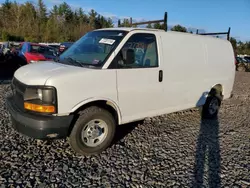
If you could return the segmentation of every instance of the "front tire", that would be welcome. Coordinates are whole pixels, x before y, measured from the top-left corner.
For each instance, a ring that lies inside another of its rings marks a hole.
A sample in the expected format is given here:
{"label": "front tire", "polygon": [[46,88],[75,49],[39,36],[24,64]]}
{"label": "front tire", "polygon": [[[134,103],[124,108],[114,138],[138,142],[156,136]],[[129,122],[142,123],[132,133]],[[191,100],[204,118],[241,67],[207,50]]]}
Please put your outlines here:
{"label": "front tire", "polygon": [[206,102],[203,107],[202,110],[202,118],[207,119],[213,119],[217,118],[219,110],[221,104],[221,100],[216,96],[208,96]]}
{"label": "front tire", "polygon": [[108,146],[109,147],[114,137],[116,129],[116,123],[114,118],[111,113],[104,109],[94,106],[87,108],[79,113],[79,116],[70,134],[70,144],[73,150],[77,153],[81,155],[91,155],[98,154],[105,150]]}

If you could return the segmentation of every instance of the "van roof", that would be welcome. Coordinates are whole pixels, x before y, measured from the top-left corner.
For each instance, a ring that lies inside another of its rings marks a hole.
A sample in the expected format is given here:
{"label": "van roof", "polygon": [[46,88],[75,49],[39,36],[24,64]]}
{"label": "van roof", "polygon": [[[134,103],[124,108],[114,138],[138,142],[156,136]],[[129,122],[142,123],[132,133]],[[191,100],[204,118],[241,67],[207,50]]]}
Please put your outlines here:
{"label": "van roof", "polygon": [[128,32],[136,30],[151,31],[160,32],[169,33],[173,33],[177,35],[190,35],[202,38],[204,37],[209,38],[215,40],[219,40],[228,42],[228,41],[224,39],[218,38],[211,36],[207,36],[203,35],[193,34],[185,32],[172,31],[170,30],[171,31],[166,31],[162,29],[145,28],[141,28],[125,27],[116,27],[112,28],[108,28],[96,29],[99,30],[115,30],[128,31]]}
{"label": "van roof", "polygon": [[128,31],[139,30],[154,31],[162,31],[166,32],[164,30],[160,29],[146,28],[139,28],[125,27],[116,27],[114,28],[108,28],[96,29],[99,30],[119,30]]}

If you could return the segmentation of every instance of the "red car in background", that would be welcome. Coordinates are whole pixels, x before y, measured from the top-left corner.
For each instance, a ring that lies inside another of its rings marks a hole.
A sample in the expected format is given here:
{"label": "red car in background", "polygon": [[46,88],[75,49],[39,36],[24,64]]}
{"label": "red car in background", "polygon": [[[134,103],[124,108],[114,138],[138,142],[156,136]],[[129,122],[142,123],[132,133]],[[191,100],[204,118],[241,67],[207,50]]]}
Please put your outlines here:
{"label": "red car in background", "polygon": [[32,63],[34,63],[40,61],[50,61],[55,59],[56,57],[56,50],[55,48],[44,45],[38,44],[37,43],[23,42],[19,51],[18,56],[22,58],[27,64]]}

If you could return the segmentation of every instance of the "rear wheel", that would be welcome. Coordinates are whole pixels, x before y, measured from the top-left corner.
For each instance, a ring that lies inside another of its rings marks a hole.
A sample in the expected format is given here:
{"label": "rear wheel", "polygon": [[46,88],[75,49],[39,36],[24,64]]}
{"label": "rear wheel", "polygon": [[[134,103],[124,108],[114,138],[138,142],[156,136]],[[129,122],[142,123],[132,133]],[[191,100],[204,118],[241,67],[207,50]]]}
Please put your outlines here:
{"label": "rear wheel", "polygon": [[98,154],[105,150],[111,143],[114,137],[116,128],[116,123],[111,113],[104,109],[94,106],[92,106],[80,112],[79,116],[70,134],[70,144],[73,150],[77,153],[83,155],[89,155]]}
{"label": "rear wheel", "polygon": [[209,96],[206,101],[206,102],[203,107],[202,110],[202,117],[206,119],[212,119],[217,118],[217,117],[221,103],[221,100],[216,96]]}
{"label": "rear wheel", "polygon": [[241,72],[245,72],[246,71],[246,67],[243,65],[241,65],[236,69]]}

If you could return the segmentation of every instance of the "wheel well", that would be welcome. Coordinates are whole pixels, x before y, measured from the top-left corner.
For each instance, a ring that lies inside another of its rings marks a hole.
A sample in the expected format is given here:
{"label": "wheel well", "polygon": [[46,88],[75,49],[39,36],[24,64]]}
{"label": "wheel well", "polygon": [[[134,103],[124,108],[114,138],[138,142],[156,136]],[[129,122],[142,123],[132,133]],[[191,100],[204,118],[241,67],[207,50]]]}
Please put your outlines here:
{"label": "wheel well", "polygon": [[119,123],[119,119],[118,114],[115,108],[116,107],[110,106],[113,104],[108,101],[104,100],[97,100],[99,101],[94,101],[86,104],[77,109],[74,113],[74,114],[78,114],[78,112],[82,111],[82,110],[87,108],[91,106],[96,106],[104,109],[108,111],[112,114],[115,119],[116,122]]}
{"label": "wheel well", "polygon": [[69,128],[68,135],[70,135],[71,131],[73,128],[73,127],[79,116],[79,112],[91,106],[96,106],[104,109],[110,112],[113,116],[117,124],[119,123],[119,118],[118,113],[115,108],[111,105],[113,104],[108,101],[104,100],[99,100],[97,101],[90,102],[86,104],[85,104],[77,109],[74,113],[73,111],[74,117],[71,124]]}

